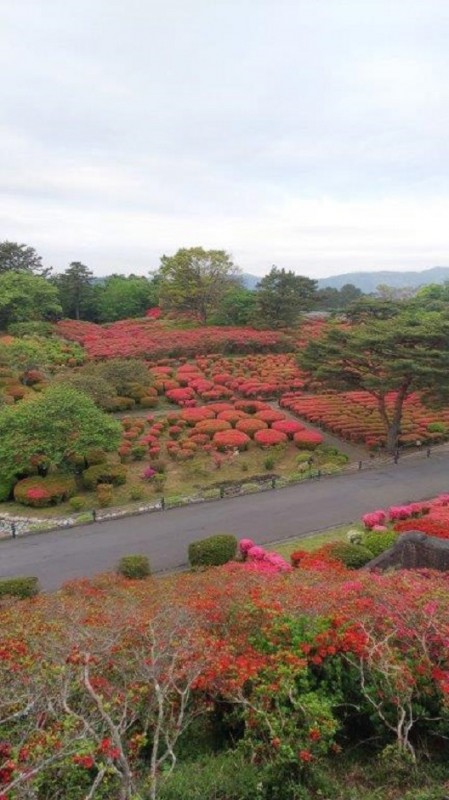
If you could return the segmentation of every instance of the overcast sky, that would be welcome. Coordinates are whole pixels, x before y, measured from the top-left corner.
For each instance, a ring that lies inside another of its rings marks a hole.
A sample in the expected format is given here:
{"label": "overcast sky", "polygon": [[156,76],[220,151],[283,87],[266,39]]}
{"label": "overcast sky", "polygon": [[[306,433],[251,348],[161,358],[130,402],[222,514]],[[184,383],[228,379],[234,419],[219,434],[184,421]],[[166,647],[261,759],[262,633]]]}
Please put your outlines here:
{"label": "overcast sky", "polygon": [[144,273],[158,266],[160,254],[195,245],[229,250],[243,270],[263,275],[273,263],[315,277],[362,269],[416,269],[449,264],[449,0],[0,0],[0,238],[31,244],[57,270],[65,269],[71,260],[81,260],[98,274],[116,271]]}

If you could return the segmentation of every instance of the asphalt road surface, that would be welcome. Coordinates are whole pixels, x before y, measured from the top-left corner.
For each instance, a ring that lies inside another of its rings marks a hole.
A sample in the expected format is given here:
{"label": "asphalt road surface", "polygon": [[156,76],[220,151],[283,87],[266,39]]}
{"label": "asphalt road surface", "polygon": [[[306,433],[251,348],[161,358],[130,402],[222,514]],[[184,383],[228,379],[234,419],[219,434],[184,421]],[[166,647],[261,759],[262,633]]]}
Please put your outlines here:
{"label": "asphalt road surface", "polygon": [[67,580],[112,569],[121,555],[135,553],[148,554],[154,571],[178,568],[187,562],[187,547],[191,541],[219,532],[232,533],[239,537],[250,537],[260,544],[287,539],[330,527],[355,521],[365,512],[393,504],[428,498],[449,490],[449,453],[434,451],[428,460],[424,454],[403,459],[396,465],[390,464],[351,474],[311,481],[287,488],[137,516],[65,530],[0,541],[0,577],[23,575],[37,575],[44,590],[54,590]]}

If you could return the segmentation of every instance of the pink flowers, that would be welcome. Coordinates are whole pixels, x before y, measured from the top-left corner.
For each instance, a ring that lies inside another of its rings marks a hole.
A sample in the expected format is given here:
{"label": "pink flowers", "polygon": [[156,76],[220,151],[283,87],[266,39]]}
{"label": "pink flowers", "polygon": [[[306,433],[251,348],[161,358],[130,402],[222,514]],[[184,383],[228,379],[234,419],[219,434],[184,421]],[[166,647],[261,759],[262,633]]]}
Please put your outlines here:
{"label": "pink flowers", "polygon": [[255,545],[251,539],[242,539],[239,543],[239,548],[245,560],[245,568],[253,571],[269,573],[289,572],[293,569],[280,554],[274,552],[266,551],[263,547]]}
{"label": "pink flowers", "polygon": [[367,529],[372,529],[376,526],[382,526],[386,519],[386,513],[382,509],[369,513],[365,514],[362,518],[362,522]]}

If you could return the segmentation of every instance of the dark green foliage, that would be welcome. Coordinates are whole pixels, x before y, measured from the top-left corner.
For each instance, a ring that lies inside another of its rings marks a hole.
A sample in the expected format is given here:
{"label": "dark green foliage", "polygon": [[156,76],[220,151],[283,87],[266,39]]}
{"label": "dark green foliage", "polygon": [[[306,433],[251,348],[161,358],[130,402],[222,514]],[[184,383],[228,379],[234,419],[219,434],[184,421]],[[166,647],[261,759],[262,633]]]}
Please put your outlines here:
{"label": "dark green foliage", "polygon": [[226,563],[235,557],[237,546],[237,540],[235,536],[228,534],[219,534],[191,543],[188,549],[188,556],[191,567],[212,566],[218,566]]}
{"label": "dark green foliage", "polygon": [[368,548],[360,545],[342,542],[334,542],[329,547],[329,551],[332,557],[337,559],[342,562],[345,566],[351,569],[357,569],[362,567],[373,558],[373,553]]}
{"label": "dark green foliage", "polygon": [[11,494],[14,485],[14,481],[6,479],[0,479],[0,502],[4,502],[8,500]]}
{"label": "dark green foliage", "polygon": [[24,577],[7,578],[0,578],[0,597],[9,595],[23,599],[35,596],[39,593],[39,585],[37,577]]}
{"label": "dark green foliage", "polygon": [[363,536],[362,545],[370,550],[374,556],[376,556],[388,549],[394,544],[398,537],[397,533],[393,531],[378,532],[374,531],[370,531]]}
{"label": "dark green foliage", "polygon": [[288,327],[297,323],[301,313],[308,310],[313,306],[316,290],[316,281],[306,277],[298,275],[292,271],[287,271],[273,266],[270,272],[256,286],[256,304],[255,315],[259,325],[274,328]]}
{"label": "dark green foliage", "polygon": [[117,573],[129,579],[143,579],[149,577],[151,574],[151,569],[148,557],[144,555],[135,554],[133,555],[126,555],[121,558],[117,566]]}
{"label": "dark green foliage", "polygon": [[259,768],[252,764],[246,762],[237,755],[231,751],[217,756],[204,757],[200,760],[190,761],[180,765],[174,773],[162,785],[158,796],[160,800],[260,800],[266,796],[257,788],[261,778]]}
{"label": "dark green foliage", "polygon": [[102,463],[103,464],[94,465],[85,470],[82,475],[82,482],[86,489],[92,490],[99,484],[110,484],[115,486],[125,484],[127,476],[127,470],[123,465]]}

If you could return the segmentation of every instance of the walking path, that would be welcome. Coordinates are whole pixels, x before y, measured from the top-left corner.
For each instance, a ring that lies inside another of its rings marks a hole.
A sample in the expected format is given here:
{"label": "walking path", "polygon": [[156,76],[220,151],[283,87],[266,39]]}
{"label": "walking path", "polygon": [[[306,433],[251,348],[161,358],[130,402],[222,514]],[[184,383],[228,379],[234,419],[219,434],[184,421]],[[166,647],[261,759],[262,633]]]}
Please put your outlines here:
{"label": "walking path", "polygon": [[0,576],[34,575],[38,577],[44,589],[53,590],[69,579],[112,569],[121,556],[128,553],[143,553],[149,556],[154,570],[172,569],[186,564],[188,544],[192,541],[219,532],[228,532],[240,537],[250,536],[258,543],[263,544],[308,534],[312,531],[356,521],[364,512],[377,508],[431,497],[449,490],[449,454],[446,448],[433,452],[431,459],[423,453],[400,460],[399,464],[381,463],[372,469],[313,481],[281,489],[161,512],[11,540],[0,541]]}

